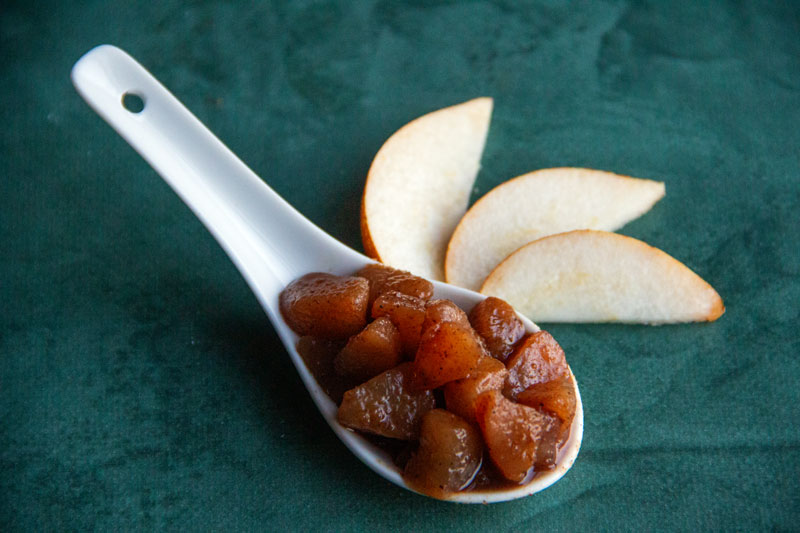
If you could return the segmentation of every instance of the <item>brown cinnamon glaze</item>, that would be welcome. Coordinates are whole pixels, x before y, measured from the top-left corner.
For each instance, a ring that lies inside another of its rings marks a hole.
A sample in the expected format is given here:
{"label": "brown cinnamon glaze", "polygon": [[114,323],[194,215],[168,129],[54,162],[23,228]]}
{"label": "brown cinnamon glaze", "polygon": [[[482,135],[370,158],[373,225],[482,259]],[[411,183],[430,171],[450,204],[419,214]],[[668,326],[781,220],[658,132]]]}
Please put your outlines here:
{"label": "brown cinnamon glaze", "polygon": [[530,481],[537,472],[553,469],[559,450],[568,436],[576,405],[565,355],[556,341],[545,331],[525,335],[524,326],[507,302],[490,297],[469,310],[462,310],[449,300],[432,300],[432,284],[422,278],[381,265],[370,265],[352,276],[311,273],[290,284],[280,296],[281,311],[288,325],[299,335],[298,351],[319,384],[339,407],[338,422],[361,433],[393,456],[410,488],[441,500],[458,491],[502,489]]}

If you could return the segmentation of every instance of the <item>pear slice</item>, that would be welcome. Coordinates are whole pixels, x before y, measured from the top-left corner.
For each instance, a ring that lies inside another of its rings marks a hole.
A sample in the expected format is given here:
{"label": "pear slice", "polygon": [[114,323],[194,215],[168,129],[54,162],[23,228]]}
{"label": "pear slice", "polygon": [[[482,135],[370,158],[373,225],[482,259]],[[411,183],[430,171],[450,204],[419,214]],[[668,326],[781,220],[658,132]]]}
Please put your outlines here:
{"label": "pear slice", "polygon": [[479,169],[493,107],[493,99],[484,97],[429,113],[407,124],[391,136],[378,151],[369,170],[361,205],[361,229],[363,245],[367,255],[389,265],[428,279],[444,280],[444,261],[447,244],[453,231],[468,207],[470,193]]}
{"label": "pear slice", "polygon": [[548,235],[579,229],[591,229],[614,231],[648,211],[665,193],[665,186],[663,182],[634,178],[597,170],[578,168],[552,168],[531,172],[508,181],[494,188],[471,207],[456,228],[448,247],[445,266],[446,282],[477,291],[492,269],[511,253],[527,243]]}
{"label": "pear slice", "polygon": [[725,310],[719,294],[705,281],[683,264],[664,252],[641,241],[614,233],[590,230],[577,230],[546,237],[530,243],[513,253],[492,271],[481,288],[482,293],[504,299],[517,310],[535,321],[548,322],[595,322],[666,323],[716,320]]}

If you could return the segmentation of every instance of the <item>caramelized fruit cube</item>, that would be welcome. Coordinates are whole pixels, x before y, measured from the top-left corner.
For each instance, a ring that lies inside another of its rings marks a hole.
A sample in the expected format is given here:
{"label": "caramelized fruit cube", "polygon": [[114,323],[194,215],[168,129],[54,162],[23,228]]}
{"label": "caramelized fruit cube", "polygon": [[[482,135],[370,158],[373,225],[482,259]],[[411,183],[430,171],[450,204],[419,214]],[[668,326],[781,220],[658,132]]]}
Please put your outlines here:
{"label": "caramelized fruit cube", "polygon": [[481,393],[491,390],[499,390],[503,388],[508,371],[503,363],[492,357],[484,356],[479,361],[475,369],[468,377],[447,383],[444,387],[444,396],[447,409],[469,421],[475,422],[475,403],[477,398]]}
{"label": "caramelized fruit cube", "polygon": [[369,281],[369,306],[373,303],[377,297],[386,292],[397,292],[418,298],[427,301],[433,296],[433,286],[431,282],[422,278],[413,275],[406,271],[399,270],[385,265],[377,264],[372,264],[366,266],[357,272],[357,276],[365,278]]}
{"label": "caramelized fruit cube", "polygon": [[435,399],[431,391],[412,390],[409,386],[412,378],[411,363],[404,363],[377,376],[345,393],[336,417],[340,423],[349,428],[395,439],[412,440],[417,438],[421,421],[424,414],[435,407]]}
{"label": "caramelized fruit cube", "polygon": [[519,394],[517,400],[520,403],[548,412],[558,418],[561,424],[559,440],[563,442],[568,436],[576,409],[576,395],[571,376],[568,375],[557,379],[542,383],[535,384]]}
{"label": "caramelized fruit cube", "polygon": [[334,339],[339,338],[345,339],[357,333],[367,324],[368,283],[365,279],[357,277],[340,276],[324,273],[310,273],[299,278],[288,285],[281,293],[279,299],[280,310],[288,326],[299,336],[311,335],[311,336]]}
{"label": "caramelized fruit cube", "polygon": [[342,349],[343,341],[324,339],[308,336],[299,337],[296,347],[299,354],[321,388],[337,405],[341,402],[344,392],[359,383],[343,379],[334,371],[334,359],[337,353]]}
{"label": "caramelized fruit cube", "polygon": [[375,301],[372,307],[372,315],[374,319],[384,316],[388,317],[399,330],[404,352],[409,358],[413,357],[419,344],[422,325],[425,318],[425,302],[418,298],[396,292],[388,292],[379,296]]}
{"label": "caramelized fruit cube", "polygon": [[367,325],[361,332],[350,338],[346,345],[337,355],[334,361],[334,366],[337,374],[351,378],[357,382],[361,383],[395,366],[401,362],[401,344],[400,333],[388,317],[380,317]]}
{"label": "caramelized fruit cube", "polygon": [[[445,498],[456,491],[491,486],[501,477],[517,484],[529,481],[533,471],[554,468],[560,448],[568,437],[576,407],[576,395],[562,349],[546,331],[524,336],[524,326],[508,303],[491,297],[474,307],[469,317],[450,300],[431,300],[433,284],[404,272],[379,265],[363,268],[359,277],[343,277],[320,273],[307,274],[289,285],[280,295],[280,308],[287,324],[301,336],[297,348],[319,385],[340,405],[337,415],[339,422],[350,429],[373,434],[384,449],[397,448],[396,462],[405,466],[405,477],[411,487],[434,497]],[[443,386],[442,397],[448,410],[438,409],[433,389]],[[414,361],[399,364],[403,355],[414,357]],[[492,461],[482,461],[484,447]],[[367,324],[370,315],[376,320]]]}
{"label": "caramelized fruit cube", "polygon": [[549,413],[536,409],[541,413],[550,421],[547,428],[542,435],[536,451],[534,466],[535,471],[551,470],[555,467],[559,450],[566,439],[562,438],[563,433],[562,430],[564,426],[558,418]]}
{"label": "caramelized fruit cube", "polygon": [[480,359],[484,354],[483,346],[472,329],[455,322],[443,322],[425,331],[422,337],[414,360],[415,382],[416,386],[422,389],[432,389],[454,380],[464,378],[474,371]]}
{"label": "caramelized fruit cube", "polygon": [[469,321],[478,334],[484,339],[487,349],[493,357],[505,362],[514,350],[514,345],[525,335],[525,327],[511,306],[503,300],[495,297],[489,297],[476,305],[469,314]]}
{"label": "caramelized fruit cube", "polygon": [[538,331],[527,336],[522,339],[506,364],[509,371],[506,381],[504,392],[507,396],[515,399],[519,393],[538,383],[546,382],[569,375],[569,368],[566,361],[564,351],[551,335],[545,331]]}
{"label": "caramelized fruit cube", "polygon": [[475,476],[482,463],[482,444],[479,430],[461,418],[443,409],[433,409],[425,414],[421,424],[419,448],[405,466],[404,476],[411,486],[428,495],[441,498],[465,488]]}
{"label": "caramelized fruit cube", "polygon": [[471,327],[466,313],[454,303],[450,300],[438,299],[427,302],[425,313],[425,318],[422,327],[422,332],[434,326],[443,322],[456,322],[467,327]]}
{"label": "caramelized fruit cube", "polygon": [[516,403],[506,398],[499,391],[494,390],[483,393],[479,396],[476,403],[476,416],[490,457],[502,475],[511,482],[520,483],[525,482],[540,455],[544,459],[548,454],[545,449],[539,450],[544,438],[555,430],[557,423],[555,418],[530,407]]}

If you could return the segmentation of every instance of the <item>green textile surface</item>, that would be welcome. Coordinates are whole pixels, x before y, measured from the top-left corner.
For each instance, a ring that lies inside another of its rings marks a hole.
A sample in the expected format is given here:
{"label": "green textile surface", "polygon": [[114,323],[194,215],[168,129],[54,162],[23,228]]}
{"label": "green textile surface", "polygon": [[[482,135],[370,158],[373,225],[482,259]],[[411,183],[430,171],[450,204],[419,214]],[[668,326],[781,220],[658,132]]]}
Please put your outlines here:
{"label": "green textile surface", "polygon": [[[4,2],[0,13],[0,530],[417,530],[798,530],[800,526],[800,320],[800,2],[389,2],[169,2]],[[421,114],[478,96],[494,96],[495,110],[473,201],[498,183],[537,167],[583,166],[665,181],[668,194],[652,211],[622,229],[683,261],[720,291],[728,311],[715,323],[666,326],[545,324],[564,347],[581,387],[586,415],[582,451],[567,477],[542,493],[519,501],[485,506],[462,506],[434,501],[397,488],[368,470],[336,439],[312,404],[264,313],[225,254],[173,192],[79,97],[68,80],[71,66],[83,53],[105,42],[129,51],[282,196],[333,236],[361,250],[358,220],[360,194],[371,158],[391,132]]]}

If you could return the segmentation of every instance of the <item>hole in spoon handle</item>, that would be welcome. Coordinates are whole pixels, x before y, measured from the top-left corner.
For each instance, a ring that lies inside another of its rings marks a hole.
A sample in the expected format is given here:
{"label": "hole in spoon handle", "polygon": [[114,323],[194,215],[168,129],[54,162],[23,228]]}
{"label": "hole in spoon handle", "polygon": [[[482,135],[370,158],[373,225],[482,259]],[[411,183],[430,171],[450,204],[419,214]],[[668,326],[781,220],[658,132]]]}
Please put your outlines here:
{"label": "hole in spoon handle", "polygon": [[123,107],[128,111],[135,114],[141,113],[144,109],[146,100],[143,96],[135,92],[126,92],[122,95],[121,102]]}

